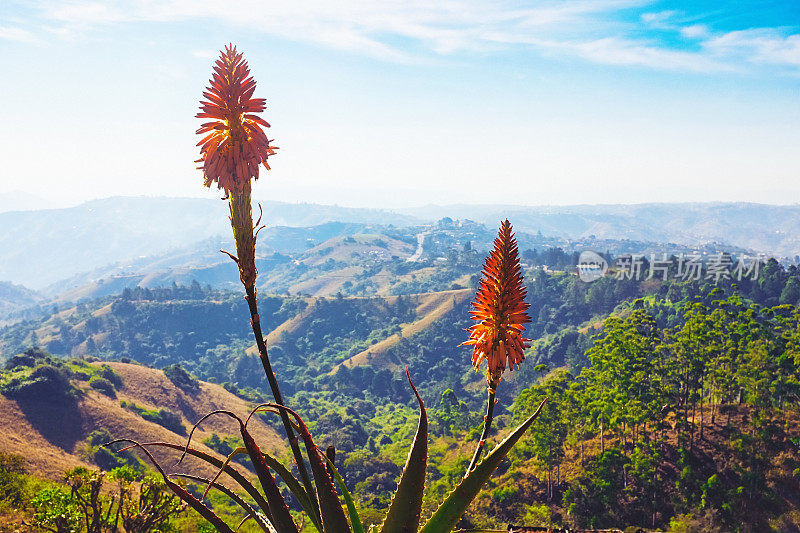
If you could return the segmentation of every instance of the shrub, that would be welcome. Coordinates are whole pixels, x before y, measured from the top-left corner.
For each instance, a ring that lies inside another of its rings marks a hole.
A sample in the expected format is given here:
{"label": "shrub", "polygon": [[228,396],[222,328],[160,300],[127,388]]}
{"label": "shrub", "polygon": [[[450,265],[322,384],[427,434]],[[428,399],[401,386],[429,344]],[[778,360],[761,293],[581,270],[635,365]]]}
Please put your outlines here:
{"label": "shrub", "polygon": [[35,368],[25,379],[14,379],[5,385],[1,391],[4,395],[18,399],[27,400],[41,399],[45,398],[59,400],[71,398],[77,394],[77,390],[70,384],[70,380],[63,368],[47,364]]}
{"label": "shrub", "polygon": [[19,354],[14,356],[13,356],[7,361],[5,365],[5,369],[9,370],[20,366],[29,367],[34,367],[36,363],[36,360],[34,356],[23,354]]}
{"label": "shrub", "polygon": [[73,371],[72,373],[72,377],[74,380],[81,381],[89,381],[91,377],[92,376],[88,373],[83,371]]}
{"label": "shrub", "polygon": [[143,471],[143,465],[137,456],[130,451],[112,453],[108,448],[102,446],[114,439],[107,429],[101,428],[90,433],[87,439],[86,452],[90,459],[99,467],[103,470],[112,470],[126,465],[137,471]]}
{"label": "shrub", "polygon": [[[144,475],[129,467],[125,466],[113,470],[110,474],[109,479],[116,481],[118,486],[117,500],[119,503],[118,510],[123,530],[130,533],[142,533],[155,531],[162,532],[177,532],[175,528],[170,522],[171,518],[181,512],[183,508],[178,497],[174,495],[164,482],[153,474]],[[138,486],[133,485],[138,482]]]}
{"label": "shrub", "polygon": [[160,425],[163,427],[181,435],[187,435],[186,428],[182,422],[181,416],[177,413],[164,409],[157,409],[149,410],[137,405],[133,402],[127,402],[120,402],[121,407],[130,410],[146,420]]}
{"label": "shrub", "polygon": [[156,411],[144,411],[141,415],[144,419],[160,425],[163,427],[181,435],[186,435],[187,433],[186,428],[182,422],[182,418],[177,413],[164,409],[160,409]]}
{"label": "shrub", "polygon": [[112,382],[107,379],[97,376],[95,376],[90,379],[89,384],[91,387],[108,396],[114,398],[116,397],[116,390]]}
{"label": "shrub", "polygon": [[199,392],[199,381],[190,374],[179,364],[174,364],[163,367],[163,371],[166,377],[177,387],[185,392],[192,394]]}
{"label": "shrub", "polygon": [[34,512],[34,524],[50,531],[65,532],[80,531],[82,522],[81,512],[70,494],[60,488],[50,488],[39,491],[31,501]]}
{"label": "shrub", "polygon": [[121,388],[123,384],[121,376],[114,371],[109,365],[104,364],[96,371],[96,375],[107,380],[112,383],[115,389]]}
{"label": "shrub", "polygon": [[[222,455],[227,456],[237,448],[244,446],[244,442],[240,437],[230,436],[225,436],[221,438],[217,433],[212,433],[212,436],[203,440],[202,443],[209,447],[211,449]],[[232,460],[249,467],[250,465],[250,458],[246,455],[237,455]]]}
{"label": "shrub", "polygon": [[519,491],[519,486],[509,484],[507,485],[503,485],[496,488],[491,492],[493,500],[503,505],[508,505],[518,499]]}
{"label": "shrub", "polygon": [[24,496],[25,479],[24,476],[27,472],[24,458],[19,455],[0,452],[0,502],[6,502],[16,506],[23,502]]}

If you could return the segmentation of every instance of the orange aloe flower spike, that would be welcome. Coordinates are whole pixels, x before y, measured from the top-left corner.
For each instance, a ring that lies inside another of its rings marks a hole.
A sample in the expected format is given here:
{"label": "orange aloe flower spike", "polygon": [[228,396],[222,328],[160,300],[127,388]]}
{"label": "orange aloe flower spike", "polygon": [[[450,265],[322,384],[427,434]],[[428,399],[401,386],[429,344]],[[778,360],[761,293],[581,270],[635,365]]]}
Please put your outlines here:
{"label": "orange aloe flower spike", "polygon": [[206,187],[216,183],[217,187],[226,191],[241,190],[249,180],[258,178],[259,168],[262,164],[269,170],[267,158],[275,153],[276,147],[272,146],[262,128],[269,127],[268,123],[256,114],[264,111],[267,102],[262,98],[252,98],[257,84],[251,76],[247,63],[233,45],[228,45],[222,52],[214,67],[214,72],[207,88],[197,117],[208,119],[195,133],[205,135],[199,143],[201,156],[197,162],[202,164]]}
{"label": "orange aloe flower spike", "polygon": [[505,220],[501,225],[498,236],[495,240],[493,250],[485,260],[482,279],[472,306],[471,314],[476,323],[467,330],[470,335],[468,340],[461,345],[473,345],[472,364],[478,369],[483,359],[487,361],[487,375],[490,383],[496,383],[507,366],[513,371],[515,364],[519,365],[524,358],[524,351],[529,345],[529,339],[523,338],[524,324],[531,322],[527,312],[529,305],[525,300],[526,294],[519,260],[517,244],[509,221]]}

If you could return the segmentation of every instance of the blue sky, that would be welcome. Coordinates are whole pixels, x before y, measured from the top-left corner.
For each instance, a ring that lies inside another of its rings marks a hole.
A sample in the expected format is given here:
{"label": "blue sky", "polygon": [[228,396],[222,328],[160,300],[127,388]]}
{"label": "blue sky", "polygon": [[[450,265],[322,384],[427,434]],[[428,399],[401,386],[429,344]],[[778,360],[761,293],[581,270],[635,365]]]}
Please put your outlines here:
{"label": "blue sky", "polygon": [[258,198],[388,207],[434,203],[570,204],[725,200],[797,204],[800,195],[800,1],[719,1],[565,0],[548,2],[422,1],[352,2],[156,0],[112,1],[4,0],[0,5],[0,121],[0,185],[6,193],[17,190],[36,195],[55,207],[111,195],[215,196],[203,188],[193,162],[197,158],[194,113],[219,48],[232,41],[244,52],[259,86],[255,95],[267,97],[270,134],[281,148],[255,189]]}

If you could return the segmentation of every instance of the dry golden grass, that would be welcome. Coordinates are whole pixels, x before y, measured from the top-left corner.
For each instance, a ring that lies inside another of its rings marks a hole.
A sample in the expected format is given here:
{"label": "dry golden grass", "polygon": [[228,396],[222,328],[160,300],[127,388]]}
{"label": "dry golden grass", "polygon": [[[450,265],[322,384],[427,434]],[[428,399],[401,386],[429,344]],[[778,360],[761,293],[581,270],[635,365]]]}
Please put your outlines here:
{"label": "dry golden grass", "polygon": [[333,368],[331,373],[335,373],[342,364],[350,367],[367,364],[377,368],[383,368],[396,369],[398,365],[381,357],[388,349],[400,342],[402,338],[408,338],[426,329],[453,309],[455,305],[471,297],[472,293],[471,289],[462,289],[412,295],[408,297],[417,302],[415,313],[418,319],[403,326],[400,333],[392,335],[349,358]]}
{"label": "dry golden grass", "polygon": [[[183,444],[187,438],[146,420],[120,406],[120,400],[131,401],[147,409],[164,408],[180,414],[188,430],[203,415],[218,408],[228,410],[244,418],[251,411],[248,403],[217,385],[202,382],[198,394],[188,394],[175,387],[164,375],[162,371],[124,363],[107,363],[122,377],[123,386],[114,400],[80,383],[86,393],[74,403],[46,399],[18,402],[0,396],[0,450],[25,456],[30,471],[51,480],[59,480],[65,471],[79,465],[91,466],[84,455],[86,438],[94,430],[105,428],[115,437],[130,437],[141,442],[160,441]],[[218,456],[200,442],[214,432],[222,435],[239,435],[238,423],[223,415],[217,415],[205,422],[193,437],[192,446]],[[269,427],[257,416],[247,426],[265,452],[284,455],[283,443],[274,430]],[[214,469],[197,460],[187,460],[180,470],[209,475],[214,473]],[[174,471],[176,453],[152,450],[167,471]]]}
{"label": "dry golden grass", "polygon": [[310,279],[297,283],[292,286],[292,292],[297,293],[310,294],[314,296],[322,297],[335,295],[342,287],[344,283],[354,278],[365,269],[357,266],[350,266],[334,271],[320,274]]}
{"label": "dry golden grass", "polygon": [[[305,320],[314,312],[314,307],[316,302],[316,298],[304,298],[307,305],[303,311],[284,322],[265,336],[265,340],[267,347],[278,343],[284,334],[291,333],[301,328],[305,324]],[[255,343],[246,350],[247,355],[257,356],[258,350]]]}

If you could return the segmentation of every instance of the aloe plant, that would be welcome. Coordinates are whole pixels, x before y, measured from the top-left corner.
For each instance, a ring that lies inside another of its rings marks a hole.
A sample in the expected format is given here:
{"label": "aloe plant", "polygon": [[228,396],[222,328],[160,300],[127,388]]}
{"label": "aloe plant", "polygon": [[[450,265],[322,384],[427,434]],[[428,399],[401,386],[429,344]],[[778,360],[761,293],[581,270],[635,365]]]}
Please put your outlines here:
{"label": "aloe plant", "polygon": [[[192,433],[185,445],[160,442],[139,443],[130,439],[121,439],[108,444],[123,442],[141,449],[154,464],[170,488],[185,502],[204,517],[220,532],[234,531],[203,500],[210,489],[222,491],[243,509],[245,520],[252,520],[268,533],[297,533],[298,529],[279,490],[273,471],[277,474],[301,504],[308,519],[320,533],[364,533],[364,529],[353,500],[337,468],[324,452],[317,447],[304,421],[295,411],[276,403],[266,403],[256,407],[245,420],[228,411],[215,411],[203,417],[191,431],[211,415],[225,415],[237,421],[245,446],[234,450],[225,461],[191,447]],[[380,533],[449,533],[502,460],[538,416],[546,400],[542,402],[534,413],[513,431],[467,474],[422,526],[421,515],[427,464],[428,420],[424,403],[406,370],[408,380],[419,404],[419,420],[417,430],[397,488],[380,529]],[[274,458],[261,451],[247,428],[249,420],[257,411],[284,412],[294,419],[294,427],[301,439],[308,455],[316,493],[311,496],[289,470]],[[150,453],[149,448],[164,448],[182,452],[200,459],[218,470],[218,475],[210,479],[186,473],[167,474]],[[232,465],[231,460],[236,454],[247,454],[252,461],[261,490],[259,491],[238,468]],[[202,498],[197,498],[174,481],[175,477],[197,481],[207,485]],[[221,473],[228,474],[255,503],[254,507],[235,492],[216,481]]]}
{"label": "aloe plant", "polygon": [[[245,520],[252,520],[266,533],[299,533],[279,488],[274,472],[298,500],[311,524],[321,533],[365,533],[354,502],[330,454],[320,451],[301,416],[286,406],[271,365],[258,314],[256,285],[255,246],[261,218],[253,223],[250,182],[258,178],[261,165],[270,170],[267,160],[277,149],[262,130],[270,125],[257,114],[265,110],[265,99],[252,97],[257,86],[241,53],[231,44],[220,54],[197,116],[207,120],[196,132],[204,136],[199,144],[205,186],[222,189],[229,204],[236,255],[226,252],[236,263],[245,292],[258,354],[275,401],[256,406],[244,420],[230,411],[218,410],[205,415],[194,425],[184,446],[162,442],[140,443],[130,439],[117,440],[142,450],[163,477],[169,488],[221,532],[234,532],[203,500],[211,489],[223,492],[242,508]],[[512,369],[523,360],[527,340],[521,335],[529,319],[516,243],[508,220],[503,222],[493,250],[484,265],[483,277],[471,312],[477,323],[470,328],[470,338],[465,344],[473,346],[472,360],[477,369],[483,360],[487,360],[488,403],[482,434],[464,478],[423,526],[421,515],[427,464],[428,420],[424,404],[406,369],[407,379],[416,397],[420,412],[418,427],[401,477],[379,533],[449,533],[503,458],[540,413],[541,407],[482,460],[480,460],[491,425],[495,391],[507,363]],[[224,415],[236,421],[244,444],[223,460],[191,447],[192,436],[200,423],[214,415]],[[261,450],[247,427],[254,413],[267,411],[279,415],[301,479],[296,479],[289,468]],[[153,448],[171,449],[189,455],[202,460],[218,470],[211,479],[188,473],[167,474],[150,453]],[[238,454],[249,455],[261,490],[230,462]],[[203,483],[207,486],[201,498],[197,498],[171,478],[175,477]],[[255,502],[255,507],[217,480],[224,472]],[[308,467],[300,449],[301,441],[308,459]]]}

